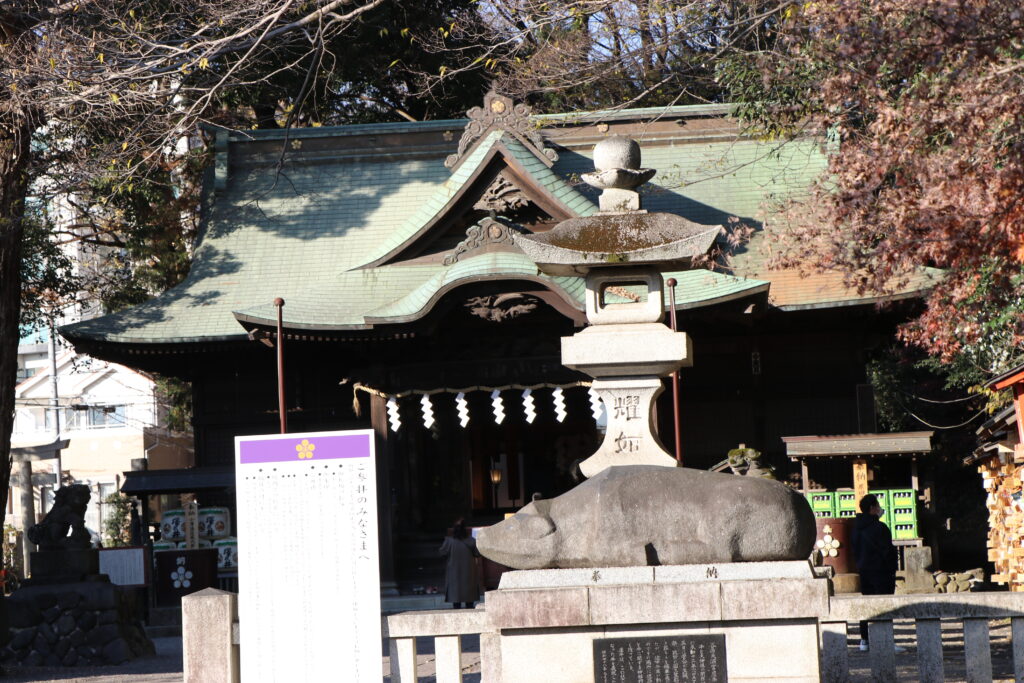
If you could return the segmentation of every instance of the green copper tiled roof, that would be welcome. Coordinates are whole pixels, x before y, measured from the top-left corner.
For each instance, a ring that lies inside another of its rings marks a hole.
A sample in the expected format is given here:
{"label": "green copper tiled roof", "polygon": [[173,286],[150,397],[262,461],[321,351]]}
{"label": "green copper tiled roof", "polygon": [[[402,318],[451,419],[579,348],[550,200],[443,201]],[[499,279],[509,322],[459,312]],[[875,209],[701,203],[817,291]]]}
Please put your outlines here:
{"label": "green copper tiled roof", "polygon": [[[549,282],[582,310],[582,290],[580,278],[552,278],[541,273],[534,262],[521,253],[501,252],[480,254],[444,267],[438,273],[404,296],[366,314],[367,319],[415,320],[430,311],[432,301],[438,294],[461,284],[485,277],[496,279],[506,279],[524,278]],[[567,283],[569,290],[562,288]]]}
{"label": "green copper tiled roof", "polygon": [[[64,328],[68,337],[137,344],[205,341],[245,337],[238,320],[264,322],[275,320],[274,297],[285,298],[284,321],[290,327],[310,329],[360,329],[425,315],[439,291],[472,279],[524,277],[548,283],[582,310],[583,284],[580,278],[552,278],[537,273],[536,266],[520,253],[468,254],[453,266],[416,262],[389,262],[460,195],[479,166],[499,151],[515,169],[573,213],[584,216],[595,211],[595,194],[575,181],[577,174],[591,170],[589,145],[559,149],[559,159],[551,168],[515,137],[497,130],[484,136],[451,174],[442,162],[458,141],[454,136],[449,149],[410,153],[347,154],[351,141],[359,136],[398,136],[426,130],[440,139],[442,130],[457,133],[463,122],[428,122],[295,131],[293,139],[303,143],[278,174],[276,153],[259,157],[248,151],[282,136],[279,130],[232,135],[230,173],[225,187],[217,194],[186,281],[142,306]],[[772,152],[767,144],[745,139],[686,140],[685,119],[678,132],[647,138],[640,134],[644,165],[660,171],[644,192],[645,209],[673,212],[700,223],[720,226],[732,215],[757,223],[765,198],[800,192],[825,165],[815,141],[797,142]],[[707,305],[768,288],[767,277],[752,271],[741,277],[706,271],[677,272],[677,304],[686,308]],[[720,111],[659,110],[660,115],[706,116]],[[629,112],[616,112],[614,119],[630,118]]]}

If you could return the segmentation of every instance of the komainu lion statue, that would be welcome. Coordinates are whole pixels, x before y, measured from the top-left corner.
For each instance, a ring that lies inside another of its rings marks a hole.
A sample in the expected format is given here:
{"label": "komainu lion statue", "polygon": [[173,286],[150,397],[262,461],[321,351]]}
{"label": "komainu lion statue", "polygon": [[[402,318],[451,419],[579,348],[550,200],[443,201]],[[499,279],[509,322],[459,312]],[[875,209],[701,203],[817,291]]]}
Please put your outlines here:
{"label": "komainu lion statue", "polygon": [[85,525],[84,518],[90,495],[89,487],[80,483],[60,488],[55,495],[54,505],[42,521],[29,528],[28,533],[29,540],[37,545],[40,551],[85,550],[91,547],[90,534]]}

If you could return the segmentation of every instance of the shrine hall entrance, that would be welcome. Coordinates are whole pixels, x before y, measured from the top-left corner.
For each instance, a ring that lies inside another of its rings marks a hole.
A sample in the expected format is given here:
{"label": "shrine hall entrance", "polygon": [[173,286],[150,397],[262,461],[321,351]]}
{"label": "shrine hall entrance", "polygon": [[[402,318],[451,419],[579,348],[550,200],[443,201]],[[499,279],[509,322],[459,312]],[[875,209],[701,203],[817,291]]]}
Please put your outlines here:
{"label": "shrine hall entrance", "polygon": [[436,552],[453,520],[463,516],[469,526],[489,526],[522,507],[536,494],[547,499],[566,492],[578,483],[578,462],[592,454],[603,437],[591,413],[586,386],[564,389],[566,418],[559,423],[549,388],[532,391],[536,417],[529,424],[523,409],[520,390],[512,389],[502,392],[505,416],[500,424],[495,421],[491,396],[485,392],[472,392],[465,395],[471,417],[465,427],[461,426],[453,395],[436,394],[433,403],[435,422],[428,430],[422,423],[406,424],[388,436],[394,441],[391,469],[391,504],[396,543],[395,552],[397,581],[402,592],[418,592],[418,588],[443,587],[444,561]]}

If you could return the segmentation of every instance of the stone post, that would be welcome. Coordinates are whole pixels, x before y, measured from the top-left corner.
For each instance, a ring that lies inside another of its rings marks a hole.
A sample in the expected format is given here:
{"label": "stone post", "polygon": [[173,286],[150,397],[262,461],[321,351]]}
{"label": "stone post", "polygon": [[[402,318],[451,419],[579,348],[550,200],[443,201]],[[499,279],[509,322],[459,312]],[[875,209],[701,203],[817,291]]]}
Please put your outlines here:
{"label": "stone post", "polygon": [[27,575],[30,569],[30,561],[31,553],[36,549],[35,545],[28,540],[28,529],[36,523],[32,477],[32,461],[26,458],[15,462],[15,466],[19,480],[19,513],[21,517],[23,536],[22,548],[24,573]]}
{"label": "stone post", "polygon": [[210,588],[182,597],[183,670],[185,683],[238,683],[240,679],[239,645],[233,641],[233,626],[237,619],[237,594]]}

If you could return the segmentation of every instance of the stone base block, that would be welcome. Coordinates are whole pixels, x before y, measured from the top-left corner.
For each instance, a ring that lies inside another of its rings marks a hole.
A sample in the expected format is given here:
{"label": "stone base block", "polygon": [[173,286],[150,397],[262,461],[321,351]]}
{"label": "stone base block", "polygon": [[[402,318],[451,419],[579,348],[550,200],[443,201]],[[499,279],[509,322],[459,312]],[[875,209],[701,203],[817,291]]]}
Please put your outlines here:
{"label": "stone base block", "polygon": [[601,638],[632,638],[723,634],[726,640],[726,670],[729,681],[786,681],[816,683],[821,680],[818,653],[818,629],[816,619],[798,620],[764,620],[729,622],[698,622],[650,625],[626,624],[596,628],[565,628],[504,632],[500,633],[500,683],[580,683],[594,681],[594,640]]}
{"label": "stone base block", "polygon": [[539,570],[508,573],[499,589],[486,594],[487,616],[497,635],[501,683],[524,683],[542,680],[551,683],[594,682],[594,643],[595,639],[709,635],[725,635],[725,659],[729,681],[820,681],[819,653],[819,619],[829,614],[829,580],[815,575],[808,562],[780,562],[570,570]]}
{"label": "stone base block", "polygon": [[838,594],[855,593],[860,593],[860,584],[859,575],[855,573],[847,573],[843,574],[836,574],[832,580],[834,593]]}
{"label": "stone base block", "polygon": [[32,552],[30,556],[31,575],[33,580],[51,580],[58,579],[63,581],[72,582],[84,580],[86,576],[99,574],[99,560],[98,551],[94,549],[80,550],[43,551]]}

